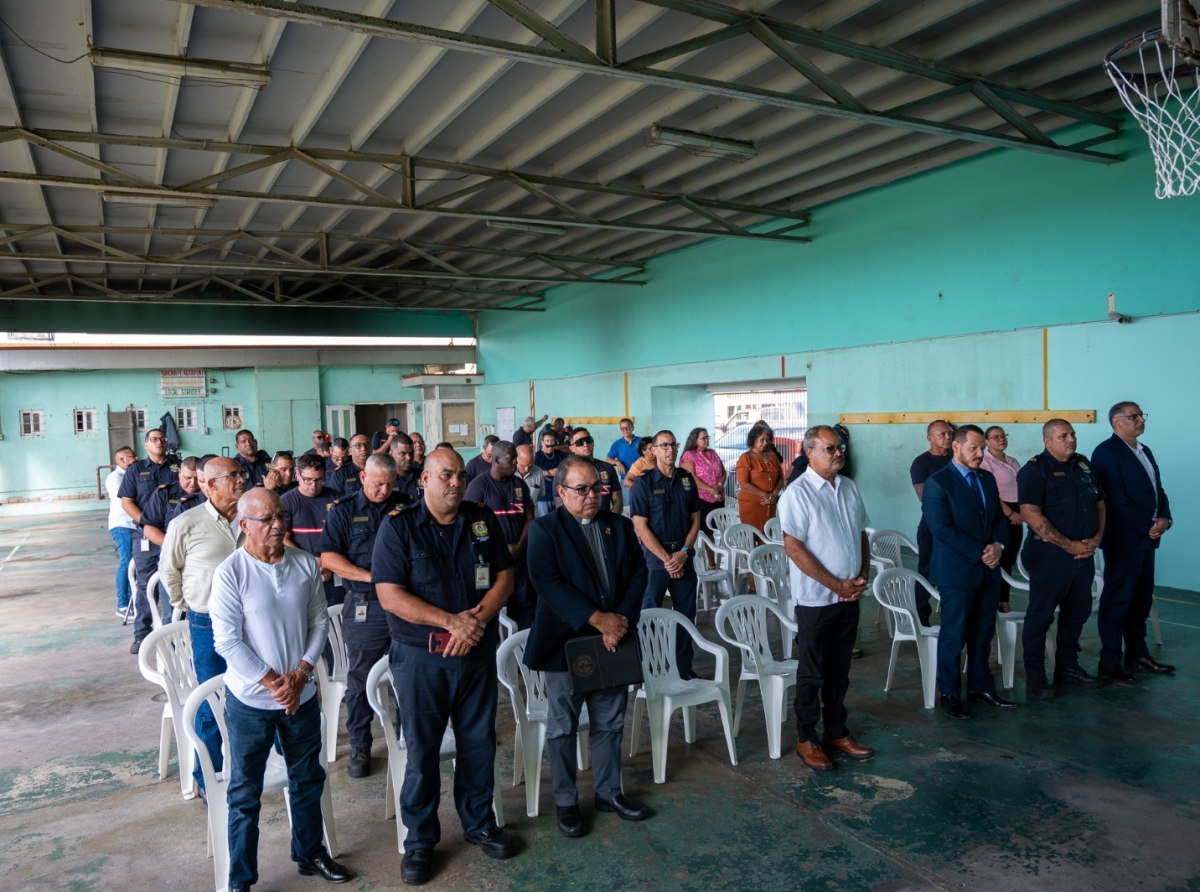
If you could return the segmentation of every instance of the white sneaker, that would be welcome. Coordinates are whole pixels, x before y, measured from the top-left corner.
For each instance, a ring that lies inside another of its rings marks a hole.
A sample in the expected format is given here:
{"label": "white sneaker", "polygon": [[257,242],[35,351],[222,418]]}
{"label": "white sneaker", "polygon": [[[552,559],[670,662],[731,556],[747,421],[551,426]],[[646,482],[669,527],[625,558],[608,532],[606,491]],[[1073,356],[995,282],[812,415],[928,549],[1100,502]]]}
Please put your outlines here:
{"label": "white sneaker", "polygon": [[127,612],[127,608],[118,607],[115,612],[116,617],[124,618]]}

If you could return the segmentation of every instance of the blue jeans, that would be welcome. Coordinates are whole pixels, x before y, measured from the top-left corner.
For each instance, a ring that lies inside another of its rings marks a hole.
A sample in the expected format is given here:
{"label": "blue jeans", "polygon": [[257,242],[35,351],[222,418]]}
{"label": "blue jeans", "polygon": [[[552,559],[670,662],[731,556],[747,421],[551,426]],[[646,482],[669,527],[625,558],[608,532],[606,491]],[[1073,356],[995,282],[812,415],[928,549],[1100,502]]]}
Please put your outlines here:
{"label": "blue jeans", "polygon": [[225,717],[230,749],[230,778],[227,793],[228,810],[229,884],[255,884],[258,880],[259,820],[266,762],[277,739],[287,765],[292,828],[291,859],[297,862],[309,861],[323,851],[321,798],[326,777],[320,758],[322,740],[318,699],[314,695],[289,717],[283,709],[260,709],[243,704],[228,694],[225,705]]}
{"label": "blue jeans", "polygon": [[108,530],[118,553],[118,565],[115,578],[117,601],[117,610],[125,610],[133,593],[128,579],[128,566],[132,558],[132,529],[119,527]]}
{"label": "blue jeans", "polygon": [[[224,673],[227,667],[224,658],[216,652],[211,620],[207,613],[189,610],[187,616],[192,643],[193,659],[198,684]],[[196,731],[208,749],[215,771],[221,771],[223,763],[221,748],[222,741],[218,725],[210,707],[206,703],[201,705],[196,718]],[[204,781],[199,759],[197,759],[193,775],[198,786],[203,789]]]}
{"label": "blue jeans", "polygon": [[486,638],[467,656],[445,658],[419,647],[392,642],[389,658],[408,755],[401,793],[401,815],[407,830],[404,850],[431,849],[440,841],[441,831],[438,815],[441,783],[440,748],[449,721],[453,721],[457,751],[453,787],[455,805],[465,834],[478,834],[497,827],[493,806],[498,675],[495,660],[495,637]]}

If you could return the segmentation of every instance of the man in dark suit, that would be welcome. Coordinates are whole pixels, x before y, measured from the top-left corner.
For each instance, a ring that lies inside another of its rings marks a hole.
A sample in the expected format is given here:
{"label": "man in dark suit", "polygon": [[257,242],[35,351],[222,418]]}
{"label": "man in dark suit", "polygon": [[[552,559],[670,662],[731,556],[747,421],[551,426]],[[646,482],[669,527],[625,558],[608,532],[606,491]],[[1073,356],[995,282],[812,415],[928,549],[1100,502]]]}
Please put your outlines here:
{"label": "man in dark suit", "polygon": [[[1146,416],[1135,402],[1115,403],[1108,416],[1114,435],[1096,447],[1091,463],[1106,494],[1107,518],[1101,545],[1105,557],[1104,584],[1100,600],[1098,625],[1101,641],[1099,675],[1113,682],[1130,685],[1136,681],[1130,670],[1136,667],[1154,673],[1172,673],[1175,667],[1158,662],[1150,656],[1146,641],[1146,623],[1153,601],[1155,552],[1163,535],[1172,525],[1170,505],[1162,486],[1160,471],[1151,451],[1137,440],[1144,433]],[[1120,665],[1124,643],[1124,666]]]}
{"label": "man in dark suit", "polygon": [[588,708],[596,811],[616,813],[622,819],[639,822],[649,815],[644,807],[622,793],[620,755],[627,701],[625,685],[580,695],[572,694],[564,647],[569,639],[600,635],[611,652],[627,634],[635,635],[647,581],[647,567],[631,520],[600,509],[602,486],[591,458],[569,455],[559,467],[555,482],[563,506],[530,525],[527,549],[529,579],[537,594],[537,605],[523,660],[530,668],[545,673],[548,710],[546,741],[551,768],[559,831],[570,838],[583,835],[583,825],[577,801],[576,776],[576,746],[578,719],[584,701]]}
{"label": "man in dark suit", "polygon": [[943,711],[955,718],[964,719],[971,717],[960,700],[960,654],[965,642],[968,652],[968,697],[1001,709],[1015,709],[1016,703],[997,696],[989,662],[999,600],[999,561],[1008,535],[995,477],[981,467],[986,442],[983,431],[970,423],[956,430],[951,441],[952,462],[928,478],[923,490],[922,513],[934,541],[930,574],[940,593],[942,620],[938,641],[937,674]]}

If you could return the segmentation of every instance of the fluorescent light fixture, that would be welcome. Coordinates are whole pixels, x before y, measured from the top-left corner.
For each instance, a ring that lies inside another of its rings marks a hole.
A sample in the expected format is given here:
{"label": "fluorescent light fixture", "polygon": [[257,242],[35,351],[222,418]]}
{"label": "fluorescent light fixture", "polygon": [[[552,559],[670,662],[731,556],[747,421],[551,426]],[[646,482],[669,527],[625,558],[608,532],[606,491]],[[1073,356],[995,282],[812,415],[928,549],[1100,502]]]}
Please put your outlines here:
{"label": "fluorescent light fixture", "polygon": [[230,61],[192,58],[93,46],[89,54],[93,67],[161,75],[171,77],[191,77],[222,81],[249,87],[264,87],[270,82],[270,71],[268,65]]}
{"label": "fluorescent light fixture", "polygon": [[107,191],[102,191],[101,196],[103,201],[107,203],[154,207],[165,206],[210,209],[214,207],[217,199],[198,196],[191,196],[167,193],[162,194]]}
{"label": "fluorescent light fixture", "polygon": [[758,152],[755,142],[721,137],[654,124],[650,129],[650,140],[651,144],[666,145],[697,150],[705,154],[728,155],[743,157],[752,157]]}
{"label": "fluorescent light fixture", "polygon": [[566,231],[565,227],[529,222],[496,220],[487,220],[486,226],[492,229],[544,235],[554,238],[564,236]]}
{"label": "fluorescent light fixture", "polygon": [[[35,342],[48,348],[87,347],[163,348],[168,347],[214,349],[252,347],[270,348],[287,347],[352,348],[363,347],[444,347],[451,348],[476,347],[475,337],[282,335],[178,334],[116,334],[68,332],[48,333],[0,333],[0,345],[27,344],[32,347]],[[474,366],[458,362],[466,368],[468,374],[475,374]]]}

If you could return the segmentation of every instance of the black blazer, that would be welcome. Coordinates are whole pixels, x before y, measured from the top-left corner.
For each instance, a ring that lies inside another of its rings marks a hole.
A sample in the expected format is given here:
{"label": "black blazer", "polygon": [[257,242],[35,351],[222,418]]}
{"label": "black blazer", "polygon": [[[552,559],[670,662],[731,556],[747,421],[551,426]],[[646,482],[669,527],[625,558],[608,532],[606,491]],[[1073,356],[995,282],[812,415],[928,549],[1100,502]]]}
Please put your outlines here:
{"label": "black blazer", "polygon": [[524,653],[524,664],[537,671],[568,671],[563,645],[570,639],[600,634],[588,621],[594,611],[617,613],[627,617],[632,635],[639,618],[648,575],[644,556],[630,519],[601,510],[593,521],[601,529],[612,597],[605,602],[597,568],[579,524],[563,506],[536,520],[528,528],[527,564],[529,580],[537,594],[536,611]]}
{"label": "black blazer", "polygon": [[933,539],[929,579],[934,585],[963,588],[976,588],[989,576],[999,578],[997,568],[987,568],[982,561],[982,550],[991,543],[1007,544],[1007,522],[1004,516],[995,479],[991,473],[982,469],[977,472],[985,499],[985,510],[981,512],[971,486],[952,463],[927,478],[922,496],[922,513]]}
{"label": "black blazer", "polygon": [[1154,517],[1171,518],[1169,501],[1161,485],[1161,472],[1149,448],[1142,445],[1146,455],[1154,469],[1157,485],[1152,487],[1144,468],[1132,449],[1115,434],[1096,447],[1092,455],[1092,464],[1105,495],[1106,521],[1101,546],[1106,552],[1125,553],[1158,548],[1161,541],[1148,537]]}

